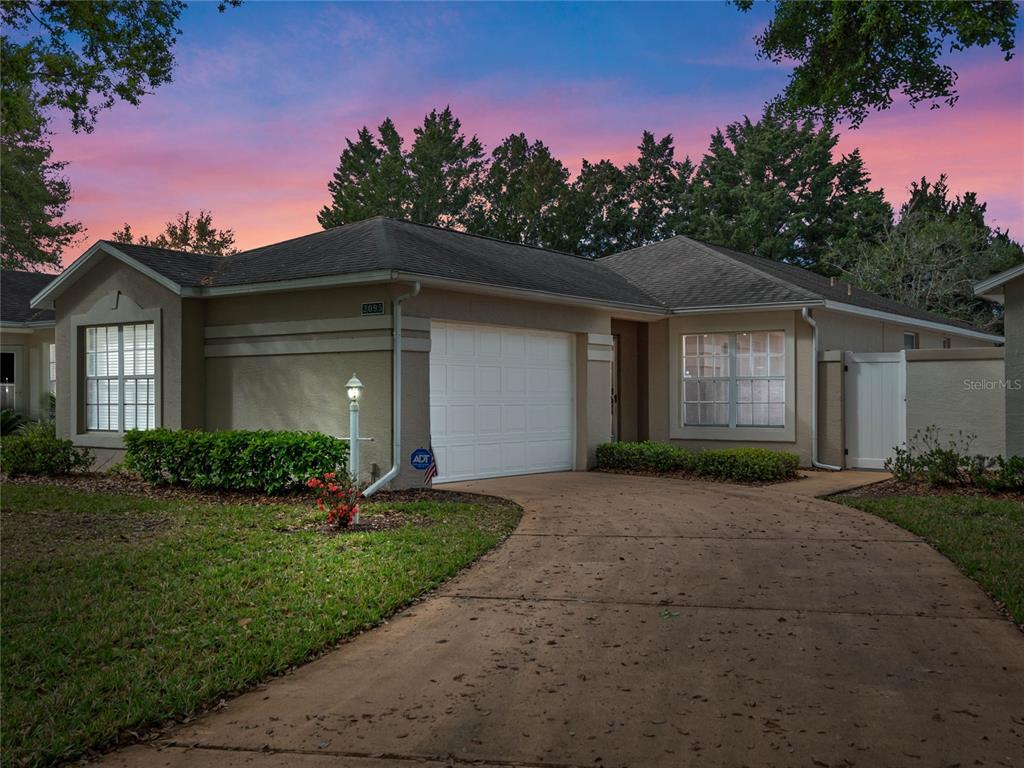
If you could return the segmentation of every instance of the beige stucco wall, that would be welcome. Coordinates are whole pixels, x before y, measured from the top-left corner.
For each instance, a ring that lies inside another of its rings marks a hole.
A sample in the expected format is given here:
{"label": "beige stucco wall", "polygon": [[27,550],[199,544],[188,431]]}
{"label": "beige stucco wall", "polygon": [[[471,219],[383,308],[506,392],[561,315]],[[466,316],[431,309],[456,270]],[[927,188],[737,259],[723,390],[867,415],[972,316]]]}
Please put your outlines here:
{"label": "beige stucco wall", "polygon": [[943,340],[948,338],[952,348],[993,346],[992,344],[967,336],[921,329],[906,325],[822,309],[815,309],[812,314],[819,328],[819,351],[832,350],[862,352],[896,352],[904,349],[903,333],[917,333],[919,349],[938,349],[943,347]]}
{"label": "beige stucco wall", "polygon": [[[315,429],[339,436],[348,436],[348,412],[342,385],[355,371],[366,386],[361,411],[361,434],[375,439],[361,444],[364,480],[387,471],[391,465],[391,350],[297,353],[293,347],[287,354],[220,354],[221,345],[287,345],[352,340],[378,340],[391,329],[390,298],[409,289],[410,285],[378,285],[206,300],[205,319],[208,337],[205,394],[205,420],[208,428]],[[606,361],[588,359],[588,335],[609,333],[611,320],[607,312],[589,308],[480,295],[424,287],[419,295],[403,302],[403,314],[407,319],[404,337],[421,344],[403,353],[402,465],[396,485],[420,485],[423,475],[409,466],[408,457],[415,448],[430,446],[429,399],[429,353],[423,343],[429,339],[429,320],[437,320],[568,332],[576,339],[577,466],[582,469],[592,464],[596,445],[610,438],[609,394],[611,365]],[[387,314],[374,329],[328,331],[303,324],[359,317],[361,302],[385,301]]]}
{"label": "beige stucco wall", "polygon": [[189,392],[193,382],[205,376],[203,360],[195,354],[195,330],[187,340],[188,352],[183,356],[183,343],[190,328],[194,328],[194,318],[187,327],[183,321],[183,302],[178,296],[149,278],[111,257],[103,256],[56,299],[57,387],[57,430],[62,436],[71,437],[76,443],[96,449],[101,464],[118,457],[122,443],[118,433],[85,431],[79,394],[83,385],[84,368],[74,357],[81,358],[84,345],[81,341],[82,328],[88,325],[142,321],[155,321],[157,328],[157,421],[164,427],[201,426],[194,421],[194,405],[183,406],[183,393]]}
{"label": "beige stucco wall", "polygon": [[27,418],[36,420],[49,419],[49,345],[54,342],[55,332],[53,327],[39,328],[0,328],[0,350],[13,353],[15,357],[15,396],[14,409]]}
{"label": "beige stucco wall", "polygon": [[1006,339],[1005,350],[1005,374],[1006,380],[1005,403],[1005,437],[1007,454],[1024,456],[1024,277],[1019,277],[1004,286],[1004,334]]}
{"label": "beige stucco wall", "polygon": [[844,404],[844,366],[840,353],[826,353],[820,355],[818,366],[818,411],[817,415],[819,462],[834,466],[843,467],[845,463]]}
{"label": "beige stucco wall", "polygon": [[[810,328],[795,311],[745,312],[678,316],[648,326],[648,417],[650,440],[668,441],[692,450],[758,445],[775,450],[796,452],[803,465],[811,463],[810,439],[811,339]],[[681,388],[680,366],[681,337],[688,333],[735,332],[745,330],[781,330],[786,333],[787,355],[787,404],[786,427],[780,428],[683,427],[680,414]]]}
{"label": "beige stucco wall", "polygon": [[1005,392],[1000,384],[1004,379],[1004,351],[1001,347],[945,350],[920,350],[907,352],[906,387],[907,438],[912,438],[915,432],[934,425],[946,439],[960,433],[976,435],[969,452],[990,455],[1003,455],[1006,449],[1005,432]]}

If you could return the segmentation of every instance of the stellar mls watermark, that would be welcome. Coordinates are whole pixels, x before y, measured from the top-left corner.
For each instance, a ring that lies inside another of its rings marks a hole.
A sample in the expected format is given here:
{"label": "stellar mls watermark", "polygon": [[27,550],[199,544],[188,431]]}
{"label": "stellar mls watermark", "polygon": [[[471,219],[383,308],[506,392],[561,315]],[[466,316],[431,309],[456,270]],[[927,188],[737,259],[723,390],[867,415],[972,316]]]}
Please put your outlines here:
{"label": "stellar mls watermark", "polygon": [[1019,391],[1024,389],[1024,380],[1020,379],[993,379],[984,378],[980,379],[963,379],[963,389],[969,391],[992,391],[996,390],[1009,391]]}

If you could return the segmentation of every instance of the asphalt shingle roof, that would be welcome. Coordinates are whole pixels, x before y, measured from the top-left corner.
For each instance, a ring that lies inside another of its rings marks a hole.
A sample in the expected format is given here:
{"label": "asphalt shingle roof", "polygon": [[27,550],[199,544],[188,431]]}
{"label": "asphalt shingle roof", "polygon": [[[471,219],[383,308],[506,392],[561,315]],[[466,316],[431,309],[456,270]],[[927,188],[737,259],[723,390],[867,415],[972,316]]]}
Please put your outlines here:
{"label": "asphalt shingle roof", "polygon": [[30,307],[31,299],[58,276],[57,275],[13,270],[1,270],[0,275],[0,322],[55,322],[54,310],[49,309],[34,309]]}
{"label": "asphalt shingle roof", "polygon": [[972,330],[972,326],[856,289],[849,296],[845,282],[832,286],[829,279],[809,270],[679,236],[661,242],[595,260],[564,253],[386,217],[377,217],[224,257],[115,243],[114,247],[184,287],[226,287],[385,270],[546,293],[659,310],[790,304],[828,300]]}
{"label": "asphalt shingle roof", "polygon": [[922,320],[941,323],[969,330],[979,330],[968,324],[957,321],[855,288],[848,294],[847,283],[840,281],[831,286],[829,278],[800,267],[698,241],[681,235],[661,242],[602,258],[600,262],[639,285],[672,309],[693,309],[720,306],[738,306],[822,300],[827,300]]}

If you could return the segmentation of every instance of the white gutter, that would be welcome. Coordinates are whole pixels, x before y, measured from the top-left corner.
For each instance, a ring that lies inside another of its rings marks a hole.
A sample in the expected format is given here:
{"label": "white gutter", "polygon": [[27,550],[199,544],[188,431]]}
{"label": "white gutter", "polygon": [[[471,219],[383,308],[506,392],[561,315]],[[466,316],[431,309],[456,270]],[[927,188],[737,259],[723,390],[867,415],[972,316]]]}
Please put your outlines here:
{"label": "white gutter", "polygon": [[402,391],[401,363],[403,346],[401,331],[401,303],[406,299],[414,297],[420,293],[421,284],[416,280],[411,291],[395,297],[392,302],[393,308],[393,349],[392,438],[393,463],[391,469],[362,492],[364,498],[371,496],[398,475],[401,465],[401,413]]}
{"label": "white gutter", "polygon": [[812,360],[811,383],[811,413],[812,467],[837,471],[841,471],[842,467],[822,463],[818,461],[818,438],[817,421],[818,399],[818,331],[816,322],[811,315],[809,309],[805,307],[801,311],[801,317],[812,327]]}

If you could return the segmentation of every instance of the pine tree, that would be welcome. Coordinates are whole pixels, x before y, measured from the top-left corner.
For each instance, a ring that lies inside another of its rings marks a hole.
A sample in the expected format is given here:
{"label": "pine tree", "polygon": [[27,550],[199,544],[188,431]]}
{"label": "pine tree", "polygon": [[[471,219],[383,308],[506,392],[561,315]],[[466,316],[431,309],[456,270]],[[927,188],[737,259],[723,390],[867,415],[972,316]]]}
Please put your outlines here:
{"label": "pine tree", "polygon": [[379,127],[377,137],[365,126],[358,131],[356,142],[346,139],[346,148],[341,154],[338,167],[328,185],[332,202],[320,210],[317,219],[324,229],[380,215],[405,218],[411,208],[409,178],[406,159],[402,150],[403,140],[390,118],[386,118]]}
{"label": "pine tree", "polygon": [[810,120],[800,123],[784,119],[769,110],[756,124],[747,117],[713,133],[709,149],[697,169],[685,205],[688,223],[676,227],[677,232],[743,251],[813,268],[834,243],[849,241],[877,231],[878,224],[891,218],[891,210],[878,191],[869,190],[870,181],[858,152],[833,159],[838,137],[827,123],[817,128]]}
{"label": "pine tree", "polygon": [[410,181],[410,203],[409,218],[420,223],[450,226],[464,225],[470,214],[469,206],[486,169],[483,146],[475,135],[467,139],[461,128],[461,121],[453,115],[450,106],[441,111],[433,110],[424,118],[423,124],[414,130],[415,138],[407,156],[407,164]]}
{"label": "pine tree", "polygon": [[625,171],[628,187],[627,196],[630,202],[633,220],[630,247],[635,247],[666,239],[674,234],[675,223],[682,218],[681,211],[693,171],[692,164],[687,157],[681,162],[675,161],[675,151],[672,134],[668,134],[658,141],[650,131],[643,131],[637,162],[626,166]]}
{"label": "pine tree", "polygon": [[541,141],[530,142],[523,133],[509,135],[492,153],[488,168],[479,185],[466,223],[468,231],[509,241],[549,247],[563,244],[559,229],[562,225],[559,207],[564,203],[568,190],[568,170]]}

